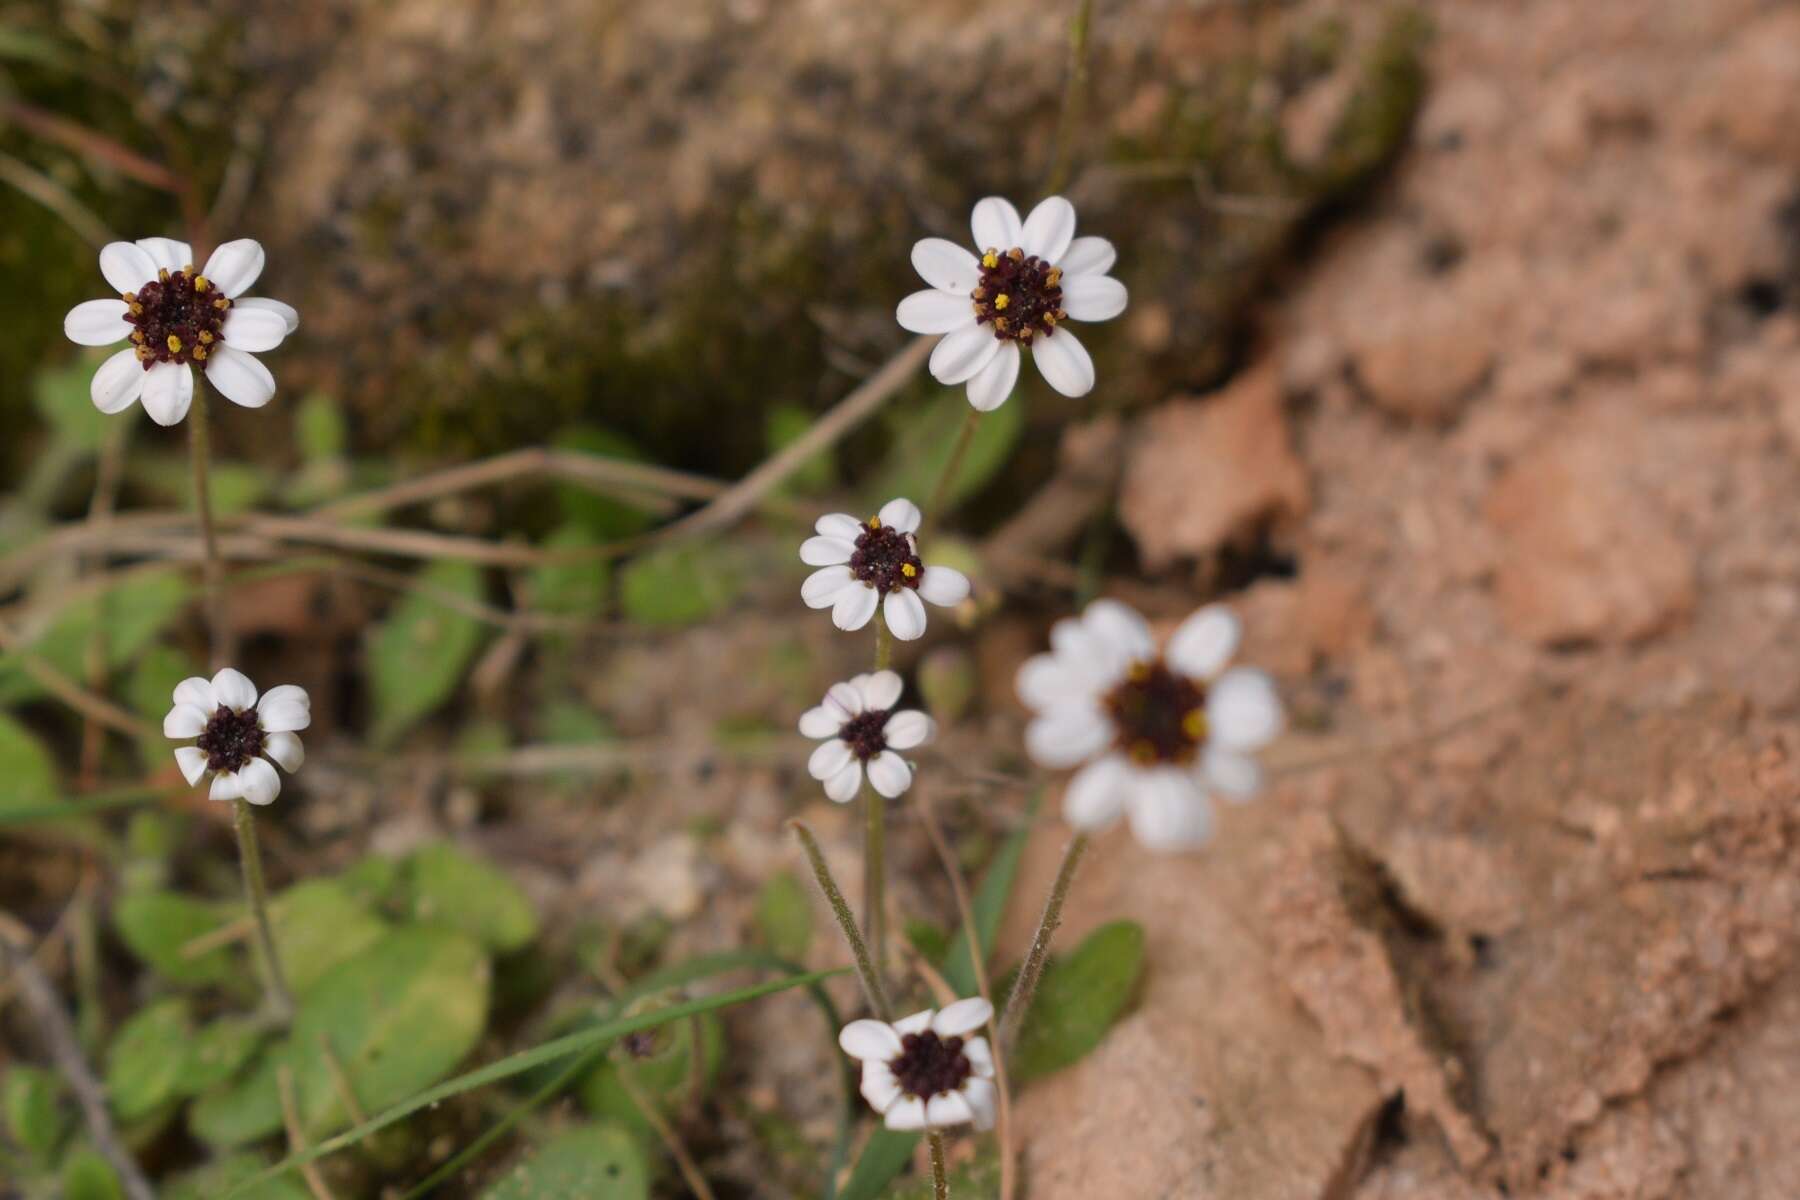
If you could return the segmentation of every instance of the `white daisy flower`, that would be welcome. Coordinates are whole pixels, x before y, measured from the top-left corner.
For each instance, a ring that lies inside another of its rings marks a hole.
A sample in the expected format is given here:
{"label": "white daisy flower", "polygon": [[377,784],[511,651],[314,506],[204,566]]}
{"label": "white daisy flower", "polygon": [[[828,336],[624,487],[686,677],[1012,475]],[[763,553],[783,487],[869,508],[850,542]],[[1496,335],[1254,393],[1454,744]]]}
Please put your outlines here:
{"label": "white daisy flower", "polygon": [[891,799],[904,794],[912,780],[912,768],[897,751],[913,749],[929,741],[936,731],[932,719],[918,709],[895,710],[902,690],[901,678],[891,669],[860,675],[830,688],[821,705],[807,711],[798,722],[801,734],[821,741],[809,760],[809,773],[822,783],[829,799],[846,804],[858,793],[865,771],[873,788],[882,796]]}
{"label": "white daisy flower", "polygon": [[985,1131],[994,1124],[997,1096],[994,1065],[986,1038],[965,1036],[989,1022],[994,1011],[988,1001],[979,997],[959,1000],[938,1011],[926,1010],[891,1024],[869,1018],[852,1022],[840,1032],[839,1043],[844,1052],[863,1063],[861,1093],[891,1130],[940,1129],[968,1122]]}
{"label": "white daisy flower", "polygon": [[216,800],[244,799],[259,806],[271,803],[281,791],[281,780],[270,761],[293,773],[303,764],[304,750],[296,732],[310,726],[310,700],[305,690],[293,685],[277,686],[259,697],[255,684],[238,671],[226,667],[209,681],[201,677],[186,678],[173,691],[174,706],[163,722],[164,735],[173,739],[197,738],[195,745],[176,748],[175,757],[189,784],[195,786],[208,771],[213,773],[210,797]]}
{"label": "white daisy flower", "polygon": [[83,346],[104,346],[127,338],[134,344],[101,363],[90,384],[93,403],[102,413],[119,413],[141,398],[150,417],[163,426],[178,424],[190,409],[195,383],[190,364],[201,366],[213,387],[232,402],[254,409],[265,405],[276,392],[272,374],[253,354],[277,348],[299,325],[295,308],[275,300],[241,296],[262,273],[266,256],[258,241],[242,239],[222,244],[196,273],[189,244],[163,237],[109,243],[100,252],[100,270],[120,298],[91,300],[75,306],[65,317],[65,336]]}
{"label": "white daisy flower", "polygon": [[972,230],[979,257],[944,238],[924,238],[914,245],[911,262],[931,288],[907,296],[897,307],[898,324],[914,333],[944,335],[930,356],[930,371],[941,384],[967,383],[968,400],[975,409],[988,412],[1004,403],[1017,383],[1022,349],[1030,348],[1040,373],[1058,392],[1074,398],[1087,394],[1096,383],[1092,358],[1064,321],[1107,321],[1123,312],[1128,298],[1125,286],[1107,274],[1117,257],[1112,243],[1100,237],[1075,237],[1076,210],[1065,198],[1056,195],[1040,202],[1022,222],[1014,205],[1001,197],[985,197],[973,209]]}
{"label": "white daisy flower", "polygon": [[919,558],[915,534],[921,522],[921,511],[907,499],[893,499],[865,523],[848,514],[828,514],[816,522],[816,536],[807,539],[800,548],[801,561],[819,568],[802,585],[802,599],[813,609],[831,608],[834,624],[845,631],[861,629],[873,616],[879,602],[889,630],[900,640],[915,640],[925,633],[926,615],[922,599],[940,606],[956,606],[969,596],[970,584],[966,576],[950,567],[925,565]]}
{"label": "white daisy flower", "polygon": [[1221,605],[1208,605],[1185,619],[1160,654],[1142,617],[1122,603],[1103,599],[1090,605],[1079,619],[1063,619],[1051,631],[1052,652],[1028,659],[1017,676],[1017,693],[1038,714],[1026,730],[1027,749],[1036,762],[1055,769],[1085,764],[1069,781],[1063,802],[1069,824],[1088,832],[1107,828],[1125,812],[1138,839],[1154,850],[1174,850],[1195,847],[1210,836],[1213,818],[1210,792],[1236,800],[1250,799],[1261,787],[1261,769],[1251,754],[1282,731],[1283,711],[1271,679],[1259,669],[1225,668],[1241,639],[1237,616]]}

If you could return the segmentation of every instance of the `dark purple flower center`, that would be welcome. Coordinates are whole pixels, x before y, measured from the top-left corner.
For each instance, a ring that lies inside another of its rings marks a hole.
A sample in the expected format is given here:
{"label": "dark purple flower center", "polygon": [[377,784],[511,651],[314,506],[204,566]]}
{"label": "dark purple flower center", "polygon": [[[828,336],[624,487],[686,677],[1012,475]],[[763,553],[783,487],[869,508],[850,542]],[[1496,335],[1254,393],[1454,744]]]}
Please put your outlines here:
{"label": "dark purple flower center", "polygon": [[1160,763],[1190,764],[1207,736],[1206,687],[1189,677],[1173,671],[1160,659],[1135,663],[1120,682],[1103,698],[1102,705],[1116,727],[1116,747],[1142,766]]}
{"label": "dark purple flower center", "polygon": [[923,564],[917,553],[914,538],[882,523],[879,517],[871,517],[856,540],[849,566],[857,579],[884,594],[906,586],[917,590],[922,580]]}
{"label": "dark purple flower center", "polygon": [[964,1052],[964,1039],[960,1037],[941,1039],[935,1031],[920,1032],[902,1036],[902,1054],[888,1064],[904,1093],[922,1099],[958,1090],[972,1074],[973,1065]]}
{"label": "dark purple flower center", "polygon": [[195,745],[208,755],[208,769],[227,773],[239,771],[263,751],[265,738],[255,709],[236,710],[221,706],[213,712]]}
{"label": "dark purple flower center", "polygon": [[1057,324],[1068,316],[1062,307],[1062,271],[1034,255],[1027,255],[1018,247],[1005,251],[988,248],[980,260],[981,272],[979,282],[971,294],[978,322],[990,325],[999,340],[1014,340],[1028,346],[1035,336],[1052,334]]}
{"label": "dark purple flower center", "polygon": [[886,749],[885,728],[891,709],[865,711],[857,715],[840,727],[838,736],[862,762],[866,762]]}
{"label": "dark purple flower center", "polygon": [[125,320],[135,327],[130,335],[137,357],[146,370],[162,362],[205,362],[221,341],[223,323],[232,303],[205,277],[196,273],[191,265],[176,273],[162,268],[157,279],[145,284],[139,291],[122,295],[128,309]]}

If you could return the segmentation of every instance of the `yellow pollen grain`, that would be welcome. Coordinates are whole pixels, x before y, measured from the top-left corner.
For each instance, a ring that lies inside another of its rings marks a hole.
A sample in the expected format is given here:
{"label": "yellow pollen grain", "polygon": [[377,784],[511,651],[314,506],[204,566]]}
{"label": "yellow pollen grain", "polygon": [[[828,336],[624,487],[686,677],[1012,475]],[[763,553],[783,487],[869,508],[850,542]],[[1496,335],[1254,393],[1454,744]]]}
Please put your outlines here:
{"label": "yellow pollen grain", "polygon": [[168,268],[159,268],[158,275],[159,282],[168,283],[171,277]]}
{"label": "yellow pollen grain", "polygon": [[196,361],[204,361],[208,356],[208,352],[206,346],[196,346],[192,352],[192,358]]}
{"label": "yellow pollen grain", "polygon": [[129,304],[130,312],[134,315],[142,315],[144,311],[143,305],[134,301]]}
{"label": "yellow pollen grain", "polygon": [[1207,731],[1207,721],[1204,709],[1196,708],[1191,710],[1183,717],[1182,724],[1183,733],[1192,741],[1198,742],[1204,739]]}
{"label": "yellow pollen grain", "polygon": [[129,305],[136,303],[137,298],[135,292],[124,292],[122,296],[123,301]]}
{"label": "yellow pollen grain", "polygon": [[193,285],[196,292],[203,293],[211,289],[211,283],[204,275],[195,275],[193,281]]}
{"label": "yellow pollen grain", "polygon": [[1009,295],[1003,293],[996,297],[994,304],[995,309],[1004,309],[1008,307],[1010,303],[1010,299]]}
{"label": "yellow pollen grain", "polygon": [[1056,323],[1056,317],[1054,313],[1046,312],[1043,316],[1044,323],[1053,327]]}
{"label": "yellow pollen grain", "polygon": [[142,344],[146,339],[146,335],[140,330],[134,330],[129,334],[129,338],[132,342]]}
{"label": "yellow pollen grain", "polygon": [[872,530],[881,528],[881,521],[878,515],[869,518],[867,522],[868,527]]}
{"label": "yellow pollen grain", "polygon": [[1003,317],[996,317],[993,322],[996,330],[1000,332],[1005,332],[1007,328],[1007,319]]}
{"label": "yellow pollen grain", "polygon": [[224,297],[220,297],[213,302],[213,307],[220,310],[225,310],[230,308],[232,303],[230,300]]}
{"label": "yellow pollen grain", "polygon": [[1062,277],[1062,270],[1059,268],[1053,268],[1047,273],[1046,280],[1047,285],[1053,287],[1058,285]]}
{"label": "yellow pollen grain", "polygon": [[210,331],[202,330],[198,335],[198,340],[204,345],[210,345],[214,340],[214,336]]}
{"label": "yellow pollen grain", "polygon": [[998,264],[999,256],[996,250],[992,249],[988,249],[981,259],[981,263],[984,268],[995,268]]}
{"label": "yellow pollen grain", "polygon": [[1021,261],[1025,256],[1022,248],[1015,247],[1008,251],[1008,257],[1015,262]]}
{"label": "yellow pollen grain", "polygon": [[918,574],[918,570],[910,563],[906,563],[901,565],[901,572],[905,577],[910,578],[914,577]]}
{"label": "yellow pollen grain", "polygon": [[171,353],[179,353],[182,349],[182,343],[179,337],[173,333],[167,336],[167,344]]}

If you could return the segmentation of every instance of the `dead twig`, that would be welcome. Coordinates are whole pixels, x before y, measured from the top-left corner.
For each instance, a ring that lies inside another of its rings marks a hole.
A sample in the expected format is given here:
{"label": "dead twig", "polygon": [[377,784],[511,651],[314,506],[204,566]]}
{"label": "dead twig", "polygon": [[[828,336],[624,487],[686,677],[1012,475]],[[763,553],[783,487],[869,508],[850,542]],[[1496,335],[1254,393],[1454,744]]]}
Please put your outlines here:
{"label": "dead twig", "polygon": [[61,701],[80,712],[84,717],[133,739],[142,739],[154,736],[158,730],[105,698],[87,691],[28,648],[15,629],[0,621],[0,650],[17,658],[21,666],[32,679]]}
{"label": "dead twig", "polygon": [[[284,1124],[288,1138],[290,1153],[297,1155],[306,1152],[308,1146],[297,1108],[292,1068],[284,1063],[277,1067],[277,1084]],[[315,1200],[333,1200],[332,1194],[323,1179],[316,1162],[308,1162],[300,1167],[300,1171]]]}

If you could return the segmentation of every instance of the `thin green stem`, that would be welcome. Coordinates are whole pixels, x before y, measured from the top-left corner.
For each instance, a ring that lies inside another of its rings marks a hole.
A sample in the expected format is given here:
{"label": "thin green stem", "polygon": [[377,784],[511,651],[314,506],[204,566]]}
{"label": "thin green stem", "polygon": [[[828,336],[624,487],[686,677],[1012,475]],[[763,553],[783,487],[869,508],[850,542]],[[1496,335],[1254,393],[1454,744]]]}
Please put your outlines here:
{"label": "thin green stem", "polygon": [[876,642],[874,662],[874,669],[878,671],[890,669],[892,660],[893,637],[879,608],[875,616]]}
{"label": "thin green stem", "polygon": [[877,974],[866,943],[858,929],[857,923],[825,861],[814,834],[804,823],[793,820],[790,824],[801,842],[816,880],[830,907],[851,950],[856,969],[872,1011],[883,1020],[892,1020],[892,1013],[881,978]]}
{"label": "thin green stem", "polygon": [[256,944],[265,979],[269,1003],[275,1017],[284,1025],[292,1019],[294,1006],[275,944],[268,912],[267,893],[253,815],[249,802],[239,798],[233,800],[235,822],[245,890],[256,924]]}
{"label": "thin green stem", "polygon": [[1088,45],[1092,22],[1093,0],[1081,0],[1069,25],[1069,65],[1056,135],[1054,158],[1045,182],[1044,191],[1046,195],[1055,194],[1067,184],[1073,163],[1074,141],[1085,112],[1088,71]]}
{"label": "thin green stem", "polygon": [[208,423],[207,389],[203,383],[195,386],[192,407],[188,420],[195,506],[202,533],[204,552],[203,576],[211,637],[211,660],[214,671],[233,664],[234,641],[229,624],[223,574],[223,562],[220,555],[210,491],[210,445]]}
{"label": "thin green stem", "polygon": [[949,456],[934,486],[924,516],[924,521],[928,524],[939,516],[943,508],[949,501],[954,482],[965,460],[983,415],[981,411],[971,407],[968,411]]}
{"label": "thin green stem", "polygon": [[1062,919],[1062,911],[1078,867],[1090,840],[1086,833],[1077,833],[1067,847],[1030,947],[1002,1013],[1000,1028],[1000,1040],[1003,1047],[1011,1047],[1028,1012],[1047,961],[1051,943]]}
{"label": "thin green stem", "polygon": [[935,1130],[928,1133],[935,1200],[949,1200],[949,1188],[943,1135]]}

